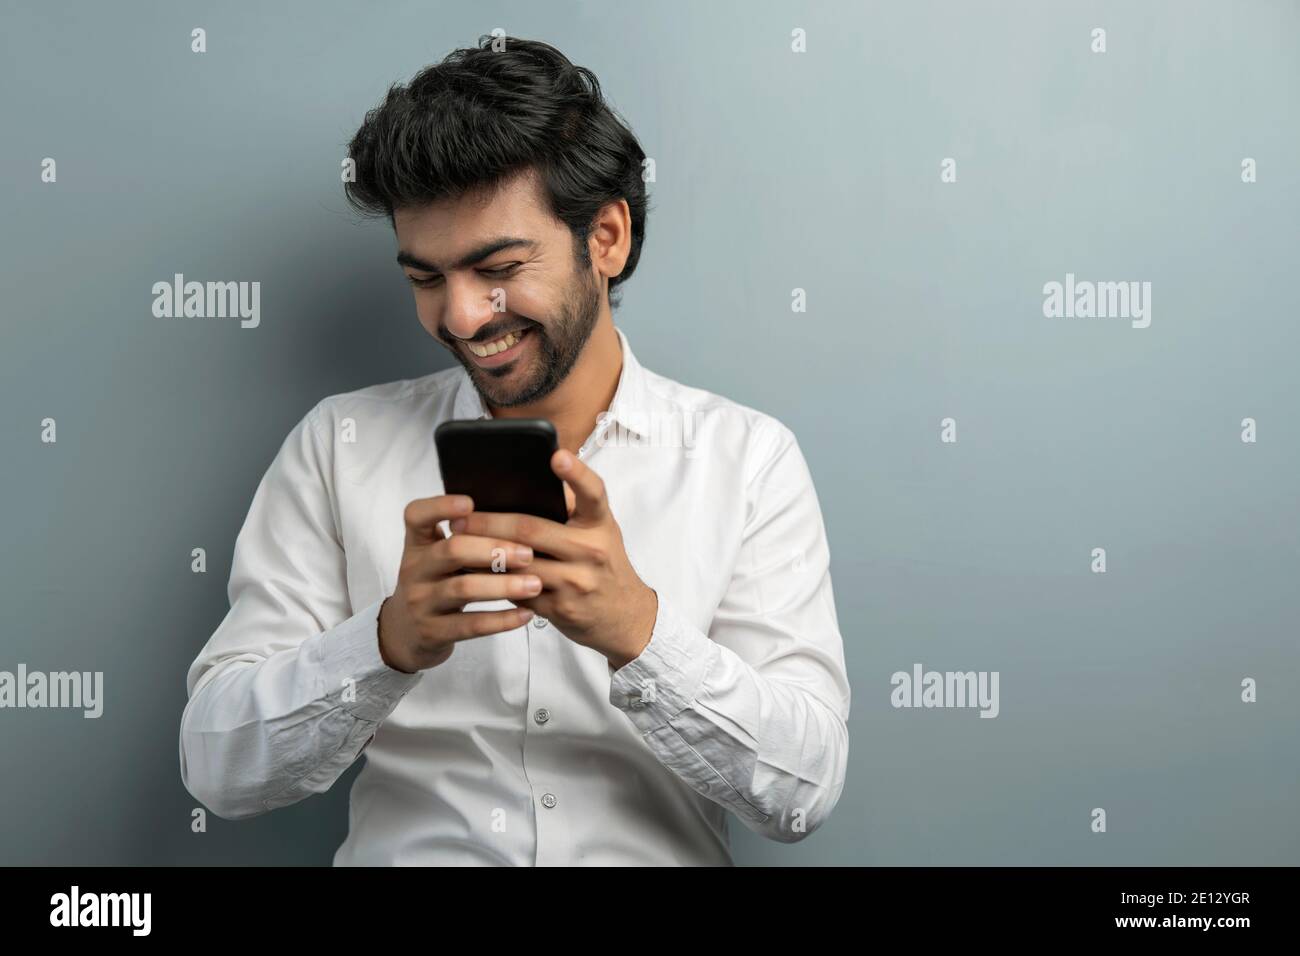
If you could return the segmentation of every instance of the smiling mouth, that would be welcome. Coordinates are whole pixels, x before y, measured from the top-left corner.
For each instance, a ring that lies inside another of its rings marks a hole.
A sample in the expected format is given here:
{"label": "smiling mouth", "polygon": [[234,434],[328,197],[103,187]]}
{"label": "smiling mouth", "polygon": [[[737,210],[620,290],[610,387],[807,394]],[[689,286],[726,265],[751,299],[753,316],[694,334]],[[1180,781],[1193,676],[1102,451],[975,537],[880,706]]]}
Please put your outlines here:
{"label": "smiling mouth", "polygon": [[488,358],[510,350],[528,335],[528,329],[521,329],[507,334],[495,340],[482,344],[470,342],[463,343],[470,352],[480,358]]}

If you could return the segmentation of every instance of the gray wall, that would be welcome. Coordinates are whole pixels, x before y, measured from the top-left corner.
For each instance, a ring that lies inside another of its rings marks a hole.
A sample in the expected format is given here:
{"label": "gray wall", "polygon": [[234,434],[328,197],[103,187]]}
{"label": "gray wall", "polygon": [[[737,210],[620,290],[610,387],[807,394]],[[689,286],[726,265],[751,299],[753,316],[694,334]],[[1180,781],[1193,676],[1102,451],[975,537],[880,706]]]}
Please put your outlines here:
{"label": "gray wall", "polygon": [[[770,412],[795,430],[815,475],[831,539],[834,581],[854,692],[848,784],[830,824],[798,846],[766,844],[734,825],[739,862],[817,864],[1299,864],[1297,497],[1296,224],[1300,217],[1300,7],[1288,3],[436,3],[110,4],[4,5],[0,58],[3,347],[0,368],[4,548],[0,549],[0,669],[104,671],[106,704],[98,721],[64,710],[0,710],[0,863],[327,863],[344,832],[348,775],[329,794],[267,816],[194,834],[176,755],[186,667],[224,614],[231,549],[258,480],[289,428],[321,396],[446,367],[445,352],[419,329],[386,226],[350,215],[338,182],[344,143],[388,85],[495,27],[551,42],[596,73],[657,164],[647,248],[617,319],[649,368]],[[174,275],[262,282],[261,324],[153,318],[151,285]],[[919,662],[932,669],[999,671],[1000,715],[891,707],[890,674]],[[1043,316],[1043,285],[1070,271],[1081,279],[1151,281],[1152,323]],[[208,30],[208,53],[190,53],[192,27]],[[191,548],[207,548],[208,573],[190,572]],[[40,182],[42,158],[57,159],[57,184]],[[808,52],[790,52],[792,28],[807,29]],[[57,419],[57,444],[39,441],[43,418]],[[1107,573],[1091,572],[1092,548],[1107,548]],[[1092,808],[1106,808],[1107,833],[1091,833]],[[807,289],[808,312],[791,313],[793,288]],[[1242,158],[1257,160],[1258,182],[1242,183]],[[939,181],[944,157],[957,160],[957,182]],[[1107,52],[1091,52],[1093,27],[1107,29]],[[957,443],[940,442],[943,418],[956,419]],[[1240,700],[1245,677],[1258,680],[1258,702]],[[1245,417],[1258,421],[1258,442],[1240,440]]]}

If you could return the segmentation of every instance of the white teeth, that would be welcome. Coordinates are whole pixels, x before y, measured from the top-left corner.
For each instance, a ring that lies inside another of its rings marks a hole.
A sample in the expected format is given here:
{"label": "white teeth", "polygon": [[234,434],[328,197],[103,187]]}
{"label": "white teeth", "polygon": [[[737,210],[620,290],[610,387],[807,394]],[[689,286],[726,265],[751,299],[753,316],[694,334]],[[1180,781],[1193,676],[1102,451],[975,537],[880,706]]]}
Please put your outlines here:
{"label": "white teeth", "polygon": [[518,342],[522,336],[513,332],[500,339],[490,342],[485,345],[479,345],[472,343],[466,343],[471,351],[479,357],[486,357],[508,349]]}

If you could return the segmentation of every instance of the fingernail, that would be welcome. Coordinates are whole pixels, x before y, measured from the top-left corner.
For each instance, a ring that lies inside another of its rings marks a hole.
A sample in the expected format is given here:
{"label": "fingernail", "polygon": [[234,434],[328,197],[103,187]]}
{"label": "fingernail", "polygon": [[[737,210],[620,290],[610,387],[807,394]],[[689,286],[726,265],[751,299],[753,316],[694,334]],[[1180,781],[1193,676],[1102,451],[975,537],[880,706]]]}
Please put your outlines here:
{"label": "fingernail", "polygon": [[529,609],[519,609],[519,617],[520,623],[525,623],[533,617],[534,612]]}
{"label": "fingernail", "polygon": [[462,532],[465,529],[467,522],[465,518],[456,518],[450,522],[450,528],[453,532],[458,533]]}
{"label": "fingernail", "polygon": [[456,512],[464,514],[469,512],[472,508],[472,499],[466,496],[457,496],[454,500],[453,507]]}
{"label": "fingernail", "polygon": [[571,463],[569,453],[566,451],[560,455],[556,464],[556,470],[561,472],[566,471],[569,469]]}
{"label": "fingernail", "polygon": [[534,554],[531,547],[523,546],[516,546],[513,550],[514,561],[519,564],[528,564],[533,558]]}
{"label": "fingernail", "polygon": [[528,576],[523,579],[522,585],[525,592],[531,594],[539,592],[542,586],[540,579],[535,576]]}

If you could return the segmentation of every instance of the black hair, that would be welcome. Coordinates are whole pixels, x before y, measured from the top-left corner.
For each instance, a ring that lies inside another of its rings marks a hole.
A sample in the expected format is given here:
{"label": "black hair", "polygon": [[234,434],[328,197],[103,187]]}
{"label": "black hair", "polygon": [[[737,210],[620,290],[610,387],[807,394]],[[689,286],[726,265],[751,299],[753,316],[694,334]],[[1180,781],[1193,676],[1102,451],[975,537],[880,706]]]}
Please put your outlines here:
{"label": "black hair", "polygon": [[552,212],[572,233],[579,264],[590,265],[587,242],[596,213],[608,202],[626,199],[631,217],[631,246],[623,272],[609,280],[612,308],[615,288],[633,275],[644,240],[647,200],[642,170],[645,154],[631,130],[604,100],[594,72],[573,64],[560,51],[541,41],[484,35],[476,47],[458,49],[416,74],[407,85],[392,84],[382,105],[370,110],[347,148],[355,167],[355,181],[344,183],[348,202],[361,213],[392,218],[394,210],[474,193],[488,194],[504,181],[525,170],[534,170]]}

